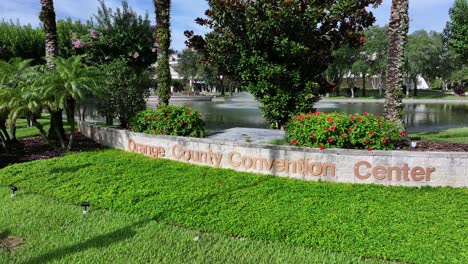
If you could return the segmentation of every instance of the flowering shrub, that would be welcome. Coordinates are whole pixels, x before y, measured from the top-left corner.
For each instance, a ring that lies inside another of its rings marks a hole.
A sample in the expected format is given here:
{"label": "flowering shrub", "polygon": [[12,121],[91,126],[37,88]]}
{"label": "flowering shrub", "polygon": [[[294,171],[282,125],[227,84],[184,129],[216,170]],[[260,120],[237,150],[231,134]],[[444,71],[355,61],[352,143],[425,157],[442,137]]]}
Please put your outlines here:
{"label": "flowering shrub", "polygon": [[287,127],[286,139],[290,144],[299,146],[316,147],[321,149],[328,148],[346,148],[374,150],[387,150],[394,149],[397,142],[403,139],[405,135],[396,124],[377,115],[367,114],[369,113],[351,115],[336,113],[309,112],[308,114],[301,114],[292,118]]}
{"label": "flowering shrub", "polygon": [[172,135],[177,136],[204,137],[205,133],[203,120],[200,112],[192,109],[190,106],[173,106],[157,106],[155,110],[150,109],[137,113],[130,123],[130,130],[136,132],[142,132],[150,134]]}

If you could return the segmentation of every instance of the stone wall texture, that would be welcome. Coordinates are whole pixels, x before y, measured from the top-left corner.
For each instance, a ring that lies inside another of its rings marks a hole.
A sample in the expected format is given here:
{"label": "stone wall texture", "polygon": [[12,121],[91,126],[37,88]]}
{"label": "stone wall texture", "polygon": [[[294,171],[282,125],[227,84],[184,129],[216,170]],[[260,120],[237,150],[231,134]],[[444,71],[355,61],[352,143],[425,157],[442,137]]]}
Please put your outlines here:
{"label": "stone wall texture", "polygon": [[242,143],[231,141],[143,134],[103,127],[81,122],[78,129],[84,135],[103,145],[141,154],[155,158],[164,158],[194,164],[265,174],[302,180],[389,185],[402,186],[439,186],[468,187],[468,153],[458,152],[422,152],[400,151],[376,151],[337,149],[320,150],[312,148],[300,148],[300,147]]}

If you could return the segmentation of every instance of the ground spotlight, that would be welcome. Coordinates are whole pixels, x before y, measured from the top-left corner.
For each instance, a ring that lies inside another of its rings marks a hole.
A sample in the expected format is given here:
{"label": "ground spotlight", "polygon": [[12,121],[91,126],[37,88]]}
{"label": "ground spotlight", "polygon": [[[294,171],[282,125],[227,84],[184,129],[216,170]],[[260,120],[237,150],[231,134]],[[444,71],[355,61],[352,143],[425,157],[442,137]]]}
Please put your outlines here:
{"label": "ground spotlight", "polygon": [[83,208],[83,214],[87,214],[88,212],[88,208],[90,205],[90,203],[86,201],[85,201],[81,203],[81,205]]}
{"label": "ground spotlight", "polygon": [[12,192],[11,197],[15,197],[16,195],[16,191],[18,191],[18,188],[16,186],[12,185],[11,184],[10,189]]}

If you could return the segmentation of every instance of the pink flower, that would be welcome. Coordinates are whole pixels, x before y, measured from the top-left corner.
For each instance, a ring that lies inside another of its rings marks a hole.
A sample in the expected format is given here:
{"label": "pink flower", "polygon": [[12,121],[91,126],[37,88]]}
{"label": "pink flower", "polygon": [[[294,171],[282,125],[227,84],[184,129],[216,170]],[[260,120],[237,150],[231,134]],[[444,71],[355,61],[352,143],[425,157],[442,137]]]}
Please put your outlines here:
{"label": "pink flower", "polygon": [[293,145],[297,145],[297,141],[295,140],[293,140],[292,143]]}
{"label": "pink flower", "polygon": [[310,111],[309,110],[308,115],[312,115],[312,111]]}
{"label": "pink flower", "polygon": [[331,139],[330,137],[328,140],[329,143],[332,143],[333,141],[332,137]]}
{"label": "pink flower", "polygon": [[81,40],[78,39],[74,39],[76,40],[72,40],[72,47],[75,49],[77,49],[85,46],[85,42],[84,44]]}
{"label": "pink flower", "polygon": [[376,120],[377,119],[381,117],[379,115],[375,115]]}
{"label": "pink flower", "polygon": [[367,144],[371,143],[369,142],[371,141],[367,139],[365,142]]}
{"label": "pink flower", "polygon": [[368,112],[364,112],[363,114],[364,116],[368,116]]}
{"label": "pink flower", "polygon": [[369,148],[367,149],[369,152],[373,150],[372,148]]}
{"label": "pink flower", "polygon": [[330,130],[335,131],[336,129],[336,127],[334,126],[330,128],[332,129]]}
{"label": "pink flower", "polygon": [[379,121],[378,124],[380,127],[382,124],[382,122]]}
{"label": "pink flower", "polygon": [[372,132],[371,130],[369,134],[371,135],[369,136],[371,136],[375,135],[374,134],[373,130]]}
{"label": "pink flower", "polygon": [[347,131],[349,135],[351,133],[351,129],[349,129]]}
{"label": "pink flower", "polygon": [[327,117],[327,121],[329,122],[333,122],[332,118],[331,117]]}
{"label": "pink flower", "polygon": [[137,52],[135,52],[132,57],[135,59],[137,59],[139,57],[139,53]]}
{"label": "pink flower", "polygon": [[316,138],[315,137],[315,135],[313,134],[309,137],[312,139]]}
{"label": "pink flower", "polygon": [[170,114],[170,112],[168,112],[167,111],[166,116],[169,116]]}
{"label": "pink flower", "polygon": [[325,131],[329,131],[329,127],[327,127],[326,126]]}
{"label": "pink flower", "polygon": [[355,116],[351,116],[350,119],[353,121],[356,119]]}
{"label": "pink flower", "polygon": [[387,143],[387,139],[384,138],[382,141],[385,145]]}
{"label": "pink flower", "polygon": [[358,122],[362,122],[363,119],[362,118],[358,118]]}
{"label": "pink flower", "polygon": [[347,137],[345,135],[341,135],[341,139],[345,139]]}
{"label": "pink flower", "polygon": [[403,131],[401,131],[400,134],[400,136],[403,136],[401,137],[405,136],[405,132]]}
{"label": "pink flower", "polygon": [[321,145],[320,147],[319,145],[319,149],[322,150],[325,148]]}
{"label": "pink flower", "polygon": [[89,32],[90,36],[95,39],[99,38],[98,37],[97,33],[94,29],[90,29]]}

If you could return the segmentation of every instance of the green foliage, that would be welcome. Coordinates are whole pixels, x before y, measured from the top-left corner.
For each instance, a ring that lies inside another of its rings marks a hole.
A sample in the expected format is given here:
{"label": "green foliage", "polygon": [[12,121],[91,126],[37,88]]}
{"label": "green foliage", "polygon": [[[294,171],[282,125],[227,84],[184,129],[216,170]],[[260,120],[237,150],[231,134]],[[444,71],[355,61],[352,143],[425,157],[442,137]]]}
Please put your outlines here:
{"label": "green foliage", "polygon": [[11,59],[16,57],[24,59],[31,59],[34,64],[43,63],[43,58],[45,55],[45,35],[42,28],[33,28],[29,25],[25,26],[11,22],[0,21],[0,60],[8,61]]}
{"label": "green foliage", "polygon": [[240,76],[244,84],[261,104],[261,108],[266,120],[276,127],[281,127],[295,114],[312,110],[315,104],[331,87],[324,77],[324,73],[331,61],[332,51],[347,43],[354,47],[363,43],[362,29],[370,26],[376,19],[365,8],[372,4],[377,5],[381,1],[373,0],[355,1],[347,0],[317,1],[312,2],[298,0],[236,1],[209,1],[209,8],[206,12],[208,19],[197,18],[199,24],[209,27],[212,31],[206,35],[206,41],[190,32],[186,32],[193,47],[204,50],[208,61],[216,61],[221,73],[229,73]]}
{"label": "green foliage", "polygon": [[194,50],[190,49],[185,49],[181,52],[176,71],[186,80],[196,79],[200,77],[203,71],[202,55],[198,52]]}
{"label": "green foliage", "polygon": [[189,106],[175,106],[171,105],[167,106],[163,105],[155,108],[154,110],[149,109],[145,111],[137,113],[130,125],[133,132],[142,132],[150,134],[156,134],[195,137],[204,137],[205,133],[204,124],[201,113],[198,111],[194,110]]}
{"label": "green foliage", "polygon": [[404,135],[404,132],[400,131],[398,126],[392,122],[384,119],[383,117],[366,113],[362,114],[349,115],[338,113],[327,113],[318,112],[314,113],[310,112],[307,114],[302,114],[295,116],[288,124],[285,139],[292,145],[323,148],[346,148],[376,150],[390,150],[395,149],[395,144],[400,141]]}
{"label": "green foliage", "polygon": [[[86,52],[84,48],[77,48],[78,44],[77,40],[89,34],[94,27],[93,23],[89,21],[84,25],[80,20],[74,22],[70,17],[65,20],[57,20],[57,36],[60,56],[66,58],[76,55],[82,55]],[[84,43],[81,45],[85,45]]]}
{"label": "green foliage", "polygon": [[[147,216],[154,220],[189,229],[219,233],[235,237],[244,237],[282,243],[289,245],[360,256],[366,259],[394,261],[406,263],[466,263],[468,254],[468,231],[465,223],[467,218],[468,188],[418,188],[300,181],[186,164],[162,159],[157,160],[116,150],[106,150],[68,155],[62,158],[13,165],[0,170],[0,183],[5,190],[11,183],[30,193],[41,194],[68,203],[77,205],[84,200],[90,201],[93,210],[104,208],[111,212],[122,212],[140,216]],[[28,217],[13,226],[35,226],[28,221],[34,217]],[[8,215],[0,218],[7,218],[24,210],[8,210]],[[63,215],[46,217],[51,222],[62,219]],[[65,232],[60,226],[59,236],[68,236],[74,232]],[[107,237],[99,236],[89,241],[101,241]],[[80,209],[76,208],[76,218],[89,221],[78,216]],[[3,203],[0,210],[8,206]],[[101,219],[99,211],[95,217]],[[88,216],[94,219],[92,211]],[[88,230],[94,230],[92,223]],[[107,248],[99,247],[99,252]],[[16,197],[21,199],[24,193]],[[78,236],[83,239],[81,231]]]}
{"label": "green foliage", "polygon": [[450,17],[450,21],[447,22],[445,30],[445,34],[449,45],[453,50],[459,57],[463,64],[468,64],[468,4],[467,0],[455,0],[453,7],[449,10]]}
{"label": "green foliage", "polygon": [[118,119],[122,128],[127,128],[130,121],[136,113],[145,109],[146,103],[144,91],[148,81],[149,81],[149,76],[145,73],[137,74],[127,63],[125,59],[116,59],[110,63],[102,66],[101,67],[107,81],[105,82],[97,96],[97,109],[109,122],[116,118]]}
{"label": "green foliage", "polygon": [[96,23],[95,27],[91,28],[92,24],[82,25],[78,23],[63,22],[64,29],[70,28],[74,31],[67,37],[71,39],[71,43],[64,43],[65,47],[70,44],[73,50],[67,52],[75,54],[86,54],[87,63],[93,65],[100,65],[109,63],[116,59],[125,59],[130,66],[137,72],[141,72],[147,69],[147,67],[156,61],[156,49],[154,45],[155,41],[153,34],[154,30],[146,13],[144,17],[138,15],[133,9],[129,7],[127,1],[123,0],[121,8],[118,8],[114,11],[106,6],[104,1],[100,1],[100,5],[97,16],[95,14]]}

